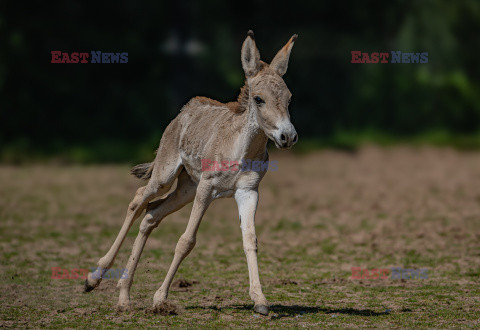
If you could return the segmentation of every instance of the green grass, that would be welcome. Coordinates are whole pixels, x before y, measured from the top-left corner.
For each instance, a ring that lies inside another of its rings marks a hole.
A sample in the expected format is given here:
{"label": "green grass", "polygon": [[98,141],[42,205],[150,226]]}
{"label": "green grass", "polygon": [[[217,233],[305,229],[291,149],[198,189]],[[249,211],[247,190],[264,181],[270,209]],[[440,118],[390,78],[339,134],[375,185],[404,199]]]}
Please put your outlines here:
{"label": "green grass", "polygon": [[[199,230],[196,247],[180,267],[175,279],[185,279],[193,284],[186,288],[172,287],[168,300],[180,308],[177,315],[161,316],[150,312],[153,296],[168,271],[178,237],[184,232],[190,206],[164,220],[148,241],[136,272],[131,294],[134,310],[128,313],[115,312],[118,293],[115,280],[104,280],[99,288],[88,294],[82,293],[82,280],[51,280],[51,268],[90,268],[107,251],[120,228],[127,205],[139,183],[128,177],[128,166],[46,166],[0,167],[0,291],[0,326],[44,328],[186,327],[191,328],[295,328],[304,327],[431,328],[478,327],[480,316],[479,225],[480,203],[476,202],[480,172],[476,158],[460,153],[456,163],[438,162],[437,171],[448,173],[452,167],[469,177],[447,175],[450,182],[438,181],[438,193],[429,188],[431,169],[429,164],[414,167],[417,172],[415,195],[409,201],[409,184],[403,184],[404,176],[393,183],[387,180],[389,196],[382,195],[386,188],[381,185],[368,185],[369,194],[350,194],[349,188],[355,191],[364,186],[364,169],[330,162],[329,155],[302,159],[305,169],[323,163],[325,170],[348,168],[339,175],[319,173],[318,178],[268,174],[264,182],[256,221],[259,246],[259,268],[264,293],[271,305],[269,317],[258,316],[252,312],[253,305],[249,296],[249,278],[235,203],[230,200],[216,201],[208,211]],[[428,268],[429,279],[395,280],[351,280],[351,267],[371,268]],[[137,222],[128,235],[113,267],[124,268],[139,228]],[[396,175],[404,173],[396,167],[399,163],[386,157],[380,161]],[[450,187],[460,187],[464,190],[464,195],[444,194]],[[396,203],[405,203],[400,211]],[[349,158],[339,158],[346,164]]]}

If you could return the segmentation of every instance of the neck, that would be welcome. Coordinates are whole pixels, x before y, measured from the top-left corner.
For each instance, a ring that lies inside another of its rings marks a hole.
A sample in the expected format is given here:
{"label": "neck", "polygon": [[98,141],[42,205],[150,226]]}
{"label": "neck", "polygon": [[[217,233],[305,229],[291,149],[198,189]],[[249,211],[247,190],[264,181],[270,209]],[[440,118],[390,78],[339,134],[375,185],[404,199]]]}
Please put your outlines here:
{"label": "neck", "polygon": [[238,99],[238,103],[244,117],[244,125],[242,129],[241,138],[242,143],[244,146],[244,158],[249,159],[255,159],[265,153],[267,141],[269,140],[258,123],[256,111],[256,108],[253,103],[252,95],[250,95],[250,89],[248,85],[248,81],[246,81],[244,86],[241,89]]}

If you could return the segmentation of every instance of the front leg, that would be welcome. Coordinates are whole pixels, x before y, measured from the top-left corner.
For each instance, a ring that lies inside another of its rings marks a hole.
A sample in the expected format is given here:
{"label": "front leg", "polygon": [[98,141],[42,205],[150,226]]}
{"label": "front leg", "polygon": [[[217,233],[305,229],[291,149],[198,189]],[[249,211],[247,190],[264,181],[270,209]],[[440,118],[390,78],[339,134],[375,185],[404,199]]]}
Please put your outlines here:
{"label": "front leg", "polygon": [[262,292],[259,276],[257,258],[257,241],[255,231],[254,219],[258,202],[258,193],[257,189],[252,190],[242,189],[238,189],[235,194],[235,199],[238,205],[242,234],[244,250],[246,255],[248,266],[250,282],[250,296],[254,303],[254,311],[264,315],[268,315],[268,304],[266,299]]}

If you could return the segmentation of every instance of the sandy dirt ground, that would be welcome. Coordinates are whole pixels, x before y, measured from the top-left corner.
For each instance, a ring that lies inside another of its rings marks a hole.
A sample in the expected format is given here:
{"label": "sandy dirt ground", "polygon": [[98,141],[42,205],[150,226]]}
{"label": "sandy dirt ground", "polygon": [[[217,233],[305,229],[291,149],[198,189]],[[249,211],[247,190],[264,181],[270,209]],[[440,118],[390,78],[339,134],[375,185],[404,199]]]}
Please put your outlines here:
{"label": "sandy dirt ground", "polygon": [[[198,234],[196,247],[181,266],[169,297],[175,307],[167,317],[150,312],[153,295],[161,284],[172,259],[176,242],[185,228],[192,204],[166,218],[151,235],[139,264],[131,294],[134,309],[130,313],[115,312],[118,291],[115,280],[107,279],[93,292],[84,295],[81,279],[52,279],[52,266],[66,269],[95,267],[97,259],[106,253],[120,229],[129,202],[142,182],[128,175],[129,166],[62,166],[58,165],[0,166],[0,275],[0,326],[28,327],[154,327],[302,327],[332,326],[337,327],[398,327],[421,326],[425,327],[480,326],[480,152],[463,152],[425,147],[399,147],[389,148],[365,147],[350,153],[326,150],[301,155],[289,152],[272,152],[270,159],[278,161],[278,171],[268,172],[260,187],[260,200],[256,218],[261,281],[272,310],[267,318],[253,314],[248,291],[248,272],[242,245],[236,205],[232,199],[216,200],[205,215]],[[352,266],[367,269],[389,268],[428,269],[428,279],[352,279]],[[138,230],[139,218],[132,228],[116,260],[114,268],[124,268]]]}

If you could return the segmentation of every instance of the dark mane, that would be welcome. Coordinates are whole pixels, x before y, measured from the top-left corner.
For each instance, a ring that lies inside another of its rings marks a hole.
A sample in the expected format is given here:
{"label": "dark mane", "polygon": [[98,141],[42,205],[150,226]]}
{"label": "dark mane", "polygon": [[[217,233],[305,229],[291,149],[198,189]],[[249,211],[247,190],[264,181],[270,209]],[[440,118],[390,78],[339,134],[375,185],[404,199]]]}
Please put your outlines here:
{"label": "dark mane", "polygon": [[[196,101],[204,104],[208,104],[221,107],[225,106],[232,112],[236,114],[241,114],[247,110],[249,97],[249,87],[246,79],[244,85],[241,89],[236,101],[226,103],[222,103],[219,101],[209,98],[201,96],[198,96],[192,99],[192,101]],[[263,70],[268,67],[268,64],[260,60],[260,71],[256,74],[258,74]]]}
{"label": "dark mane", "polygon": [[[242,113],[248,108],[249,92],[248,83],[246,79],[244,85],[241,89],[236,102],[230,102],[226,104],[230,111],[234,112],[235,113]],[[263,70],[268,67],[268,64],[262,61],[260,61],[260,69],[258,73],[257,74],[261,72]]]}

